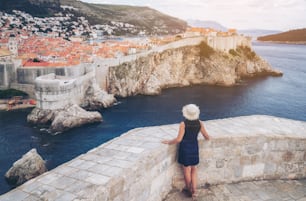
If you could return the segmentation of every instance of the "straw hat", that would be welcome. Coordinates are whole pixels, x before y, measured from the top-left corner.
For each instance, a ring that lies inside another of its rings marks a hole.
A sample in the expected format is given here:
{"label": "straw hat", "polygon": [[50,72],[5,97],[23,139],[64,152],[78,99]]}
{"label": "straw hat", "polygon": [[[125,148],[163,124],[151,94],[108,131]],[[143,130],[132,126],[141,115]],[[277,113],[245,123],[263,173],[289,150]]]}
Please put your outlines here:
{"label": "straw hat", "polygon": [[195,120],[199,119],[200,111],[199,107],[197,105],[193,104],[187,104],[189,105],[185,105],[182,109],[183,116],[188,120]]}

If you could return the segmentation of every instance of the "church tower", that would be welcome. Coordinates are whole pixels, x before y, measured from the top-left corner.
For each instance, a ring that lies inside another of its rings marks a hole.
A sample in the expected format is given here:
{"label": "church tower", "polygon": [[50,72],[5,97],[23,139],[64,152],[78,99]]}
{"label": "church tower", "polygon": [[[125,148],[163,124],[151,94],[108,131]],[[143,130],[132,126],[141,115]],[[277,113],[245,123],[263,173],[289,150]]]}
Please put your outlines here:
{"label": "church tower", "polygon": [[9,39],[8,43],[8,47],[10,51],[11,52],[12,52],[14,56],[18,56],[18,43],[15,37],[10,36]]}

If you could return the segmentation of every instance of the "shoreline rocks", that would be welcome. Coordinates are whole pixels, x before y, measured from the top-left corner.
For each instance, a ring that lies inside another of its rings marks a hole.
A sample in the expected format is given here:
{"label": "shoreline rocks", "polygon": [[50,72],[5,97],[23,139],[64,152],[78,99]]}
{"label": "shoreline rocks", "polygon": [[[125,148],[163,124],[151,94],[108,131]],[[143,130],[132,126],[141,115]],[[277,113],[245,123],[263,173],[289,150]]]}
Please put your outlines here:
{"label": "shoreline rocks", "polygon": [[9,184],[17,186],[22,184],[31,179],[47,171],[47,169],[45,165],[45,162],[37,152],[36,149],[31,149],[31,150],[24,155],[23,155],[21,159],[17,160],[10,169],[6,172],[5,177],[6,180]]}
{"label": "shoreline rocks", "polygon": [[27,117],[27,121],[32,124],[39,125],[46,125],[50,124],[50,130],[52,134],[57,134],[75,127],[79,127],[86,124],[100,122],[102,121],[102,116],[99,112],[93,111],[94,112],[84,110],[79,106],[75,104],[70,104],[72,105],[67,105],[64,109],[58,110],[45,110],[37,108],[34,108],[31,113]]}
{"label": "shoreline rocks", "polygon": [[77,105],[69,105],[63,110],[57,113],[54,118],[50,127],[51,132],[54,133],[62,132],[70,129],[75,127],[79,127],[83,125],[91,123],[100,122],[102,121],[102,115],[98,112],[95,111],[91,112],[87,111],[83,109]]}
{"label": "shoreline rocks", "polygon": [[102,108],[107,108],[112,106],[117,101],[114,96],[113,94],[109,94],[105,91],[100,89],[98,85],[95,83],[92,84],[92,85],[88,87],[84,96],[84,99],[81,104],[80,104],[82,108],[85,108],[89,110],[98,110]]}

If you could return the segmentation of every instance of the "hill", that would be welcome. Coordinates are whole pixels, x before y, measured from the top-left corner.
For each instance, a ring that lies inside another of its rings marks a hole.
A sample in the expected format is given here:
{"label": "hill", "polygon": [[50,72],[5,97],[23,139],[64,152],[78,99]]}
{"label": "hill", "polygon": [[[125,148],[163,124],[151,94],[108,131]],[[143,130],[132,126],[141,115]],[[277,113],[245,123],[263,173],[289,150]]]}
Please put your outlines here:
{"label": "hill", "polygon": [[241,30],[238,30],[238,33],[241,34],[245,35],[246,36],[251,36],[251,37],[256,39],[256,38],[260,36],[267,35],[277,34],[281,32],[281,31],[276,30],[272,30],[258,29],[245,29]]}
{"label": "hill", "polygon": [[196,20],[188,19],[187,21],[188,25],[195,27],[212,28],[216,30],[222,31],[226,31],[229,29],[225,27],[217,22],[213,21],[208,21]]}
{"label": "hill", "polygon": [[[109,25],[118,24],[123,27],[114,34],[116,35],[131,34],[136,35],[142,32],[149,35],[154,34],[173,34],[183,32],[186,28],[188,24],[184,21],[164,14],[148,7],[144,7],[120,5],[90,4],[75,0],[1,0],[0,10],[9,13],[13,10],[18,10],[23,11],[37,17],[47,17],[71,15],[78,17],[83,16],[88,21],[90,25]],[[125,29],[124,24],[134,28],[132,32],[127,29]]]}
{"label": "hill", "polygon": [[260,41],[265,41],[278,42],[295,43],[301,43],[306,44],[306,28],[302,29],[291,30],[289,31],[271,35],[263,36],[256,38]]}

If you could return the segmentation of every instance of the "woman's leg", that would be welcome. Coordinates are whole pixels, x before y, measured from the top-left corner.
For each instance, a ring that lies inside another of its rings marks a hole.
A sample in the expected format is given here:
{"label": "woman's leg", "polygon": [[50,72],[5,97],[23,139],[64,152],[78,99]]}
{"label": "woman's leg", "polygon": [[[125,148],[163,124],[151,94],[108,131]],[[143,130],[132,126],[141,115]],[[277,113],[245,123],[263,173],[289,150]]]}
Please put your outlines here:
{"label": "woman's leg", "polygon": [[191,188],[191,167],[189,166],[183,166],[183,170],[185,183],[185,189],[186,187],[189,191]]}
{"label": "woman's leg", "polygon": [[191,192],[192,194],[196,193],[197,185],[197,167],[195,166],[191,166],[190,170],[191,168]]}

